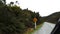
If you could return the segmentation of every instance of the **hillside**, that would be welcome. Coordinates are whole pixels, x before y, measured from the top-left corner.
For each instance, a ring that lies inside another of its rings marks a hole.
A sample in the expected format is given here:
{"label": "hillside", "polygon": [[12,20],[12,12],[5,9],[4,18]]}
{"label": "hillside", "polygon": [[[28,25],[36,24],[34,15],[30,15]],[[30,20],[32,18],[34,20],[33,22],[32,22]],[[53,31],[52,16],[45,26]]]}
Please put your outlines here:
{"label": "hillside", "polygon": [[45,22],[57,23],[57,22],[60,17],[60,12],[56,12],[48,16],[44,17],[43,17],[40,19],[44,22],[47,21]]}
{"label": "hillside", "polygon": [[39,19],[40,17],[39,13],[36,13],[32,11],[27,8],[28,9],[23,9],[18,6],[13,4],[14,2],[9,3],[11,4],[6,4],[2,2],[3,0],[2,1],[0,0],[0,34],[23,34],[28,30],[26,29],[33,28],[34,28],[34,25],[33,18],[37,18],[38,22],[37,20],[37,24],[39,24],[39,20],[41,19]]}

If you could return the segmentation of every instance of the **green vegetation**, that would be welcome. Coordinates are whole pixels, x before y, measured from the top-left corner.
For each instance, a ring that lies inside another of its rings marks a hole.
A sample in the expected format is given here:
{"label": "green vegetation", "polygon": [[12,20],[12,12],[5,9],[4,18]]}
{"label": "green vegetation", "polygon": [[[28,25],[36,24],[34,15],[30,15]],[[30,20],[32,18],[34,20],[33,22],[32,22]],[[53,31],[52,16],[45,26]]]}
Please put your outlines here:
{"label": "green vegetation", "polygon": [[[6,4],[5,0],[0,0],[0,34],[24,34],[25,31],[27,31],[27,29],[31,28],[35,29],[34,28],[33,18],[36,17],[38,19],[37,24],[37,25],[40,24],[40,17],[42,16],[39,16],[39,13],[32,12],[31,10],[25,9],[22,10],[21,8],[16,5],[14,5],[14,2],[9,3],[11,4]],[[5,2],[2,2],[3,1]]]}
{"label": "green vegetation", "polygon": [[30,33],[32,34],[38,30],[42,27],[43,23],[40,24],[36,26],[38,27],[32,32]]}
{"label": "green vegetation", "polygon": [[48,16],[44,17],[42,17],[40,18],[41,22],[48,22],[56,24],[58,20],[60,17],[60,11],[58,12],[56,12]]}
{"label": "green vegetation", "polygon": [[[40,24],[41,24],[46,21],[48,22],[56,23],[59,17],[60,18],[60,12],[57,12],[53,14],[45,17],[41,17],[38,12],[37,13],[33,12],[27,8],[27,9],[23,9],[16,5],[14,5],[14,2],[10,2],[10,4],[6,4],[6,0],[0,0],[0,34],[25,34],[26,31],[29,31],[30,33],[33,32],[33,29],[34,29],[34,23],[33,23],[33,19],[34,17],[37,18],[38,21],[37,21],[37,25],[39,25],[39,26],[37,26],[37,29],[36,30],[39,28],[40,28]],[[15,2],[18,3],[18,1]],[[31,30],[31,32],[29,30]],[[31,29],[32,29],[32,30]],[[35,31],[35,30],[34,30]]]}
{"label": "green vegetation", "polygon": [[40,24],[36,26],[38,27],[35,29],[32,28],[28,29],[28,31],[24,34],[32,34],[38,30],[42,27],[43,23]]}

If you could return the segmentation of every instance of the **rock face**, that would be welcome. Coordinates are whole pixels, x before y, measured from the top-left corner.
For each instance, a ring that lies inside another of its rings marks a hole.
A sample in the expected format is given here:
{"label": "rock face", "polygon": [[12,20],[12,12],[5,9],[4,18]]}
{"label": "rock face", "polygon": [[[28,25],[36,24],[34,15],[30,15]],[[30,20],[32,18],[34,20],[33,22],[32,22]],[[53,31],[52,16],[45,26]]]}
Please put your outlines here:
{"label": "rock face", "polygon": [[56,25],[51,23],[45,22],[44,22],[43,26],[37,31],[33,34],[50,34],[55,26]]}

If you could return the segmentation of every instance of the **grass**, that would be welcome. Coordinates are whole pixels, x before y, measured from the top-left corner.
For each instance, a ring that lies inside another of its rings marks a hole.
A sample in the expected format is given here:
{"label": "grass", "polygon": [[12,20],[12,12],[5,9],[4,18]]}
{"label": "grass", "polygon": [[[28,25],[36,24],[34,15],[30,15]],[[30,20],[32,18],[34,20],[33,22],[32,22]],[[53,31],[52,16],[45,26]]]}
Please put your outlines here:
{"label": "grass", "polygon": [[42,27],[43,23],[38,25],[37,26],[37,27],[31,34],[38,30]]}
{"label": "grass", "polygon": [[23,34],[32,34],[36,31],[40,29],[42,27],[43,23],[42,23],[38,25],[37,25],[36,29],[31,28],[30,27],[26,33]]}

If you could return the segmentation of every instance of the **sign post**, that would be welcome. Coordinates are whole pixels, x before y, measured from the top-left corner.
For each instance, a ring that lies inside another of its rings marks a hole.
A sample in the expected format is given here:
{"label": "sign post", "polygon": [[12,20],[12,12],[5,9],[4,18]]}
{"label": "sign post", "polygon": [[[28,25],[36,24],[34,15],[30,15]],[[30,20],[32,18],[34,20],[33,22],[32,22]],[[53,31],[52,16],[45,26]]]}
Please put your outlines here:
{"label": "sign post", "polygon": [[33,21],[35,24],[35,28],[36,30],[36,26],[37,18],[34,18]]}
{"label": "sign post", "polygon": [[36,28],[36,21],[35,23],[35,30]]}

